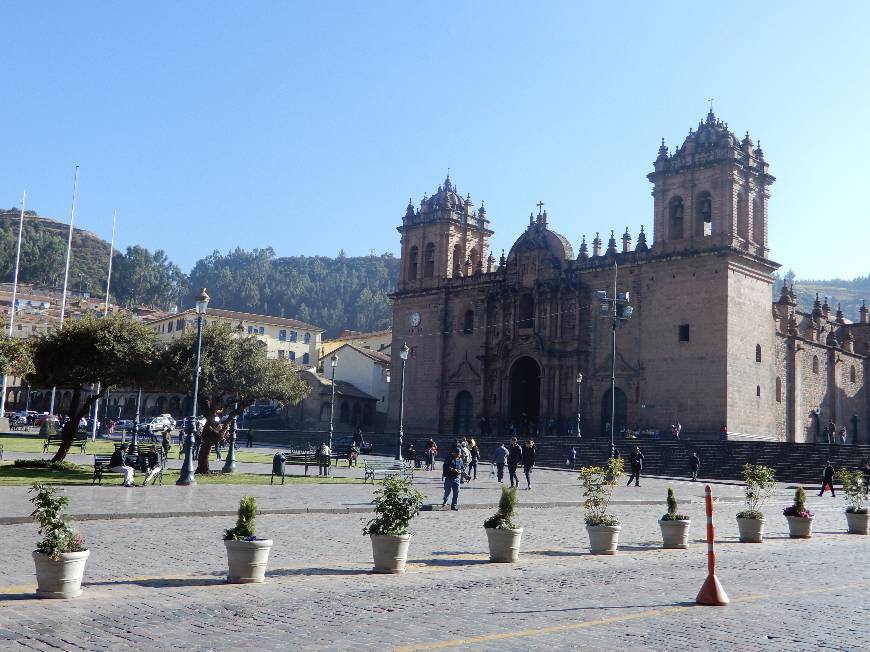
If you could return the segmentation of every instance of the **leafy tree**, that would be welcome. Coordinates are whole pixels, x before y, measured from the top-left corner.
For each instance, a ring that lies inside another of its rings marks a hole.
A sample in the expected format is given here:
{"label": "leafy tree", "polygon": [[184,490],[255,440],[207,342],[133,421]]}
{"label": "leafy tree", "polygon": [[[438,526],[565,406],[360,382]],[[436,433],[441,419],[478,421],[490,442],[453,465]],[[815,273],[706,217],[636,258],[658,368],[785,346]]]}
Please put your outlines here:
{"label": "leafy tree", "polygon": [[[229,324],[212,324],[203,329],[202,338],[199,387],[197,402],[200,413],[206,416],[196,473],[209,472],[208,459],[211,448],[219,442],[227,439],[231,421],[257,400],[273,400],[282,403],[296,404],[306,396],[309,386],[300,379],[287,360],[267,359],[265,349],[255,336],[240,336]],[[162,355],[162,378],[182,391],[188,388],[193,378],[196,340],[195,329],[170,343]]]}
{"label": "leafy tree", "polygon": [[118,301],[127,306],[144,305],[168,310],[178,305],[187,290],[187,278],[178,266],[170,261],[163,250],[157,250],[153,254],[146,248],[137,245],[127,248],[126,253],[117,255],[114,261],[112,287],[113,293]]}
{"label": "leafy tree", "polygon": [[[115,315],[103,318],[89,316],[77,321],[67,321],[62,330],[53,331],[36,339],[33,345],[34,371],[26,377],[31,386],[72,388],[72,395],[68,411],[69,420],[63,427],[61,444],[52,461],[62,461],[69,451],[81,420],[89,411],[92,405],[112,387],[151,385],[154,378],[154,362],[157,356],[154,332],[150,327],[125,315]],[[88,392],[87,387],[100,383],[100,392]]]}
{"label": "leafy tree", "polygon": [[5,335],[0,337],[0,373],[22,377],[33,371],[33,341],[19,338],[11,338]]}

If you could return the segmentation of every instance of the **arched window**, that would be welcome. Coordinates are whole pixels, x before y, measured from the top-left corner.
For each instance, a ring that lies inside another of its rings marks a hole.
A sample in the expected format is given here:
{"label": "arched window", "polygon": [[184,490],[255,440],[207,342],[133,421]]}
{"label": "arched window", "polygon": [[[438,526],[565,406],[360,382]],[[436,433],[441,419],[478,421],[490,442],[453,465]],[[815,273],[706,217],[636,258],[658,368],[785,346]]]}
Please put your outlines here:
{"label": "arched window", "polygon": [[474,312],[471,310],[467,310],[464,315],[463,322],[463,328],[462,333],[468,335],[473,334],[474,330]]}
{"label": "arched window", "polygon": [[416,280],[418,276],[418,264],[419,250],[417,246],[413,246],[410,250],[409,255],[409,259],[408,280]]}
{"label": "arched window", "polygon": [[710,193],[705,191],[698,196],[697,202],[696,235],[705,237],[712,235],[712,199]]}
{"label": "arched window", "polygon": [[762,359],[762,352],[761,345],[757,344],[755,348],[755,355],[756,363],[761,363]]}
{"label": "arched window", "polygon": [[453,277],[461,277],[462,259],[462,251],[461,246],[458,244],[453,247],[452,266],[452,273]]}
{"label": "arched window", "polygon": [[518,328],[534,328],[534,300],[531,294],[525,294],[520,297],[518,304],[518,315],[517,324]]}
{"label": "arched window", "polygon": [[762,396],[761,395],[760,385],[757,385],[756,390],[756,396],[758,397]]}
{"label": "arched window", "polygon": [[469,256],[472,266],[472,274],[476,273],[478,269],[478,266],[480,262],[480,255],[476,248],[472,248],[469,254]]}
{"label": "arched window", "polygon": [[342,401],[340,409],[340,423],[350,424],[350,407],[347,401]]}
{"label": "arched window", "polygon": [[435,243],[430,243],[426,245],[424,263],[424,278],[433,278],[435,274]]}
{"label": "arched window", "polygon": [[812,369],[813,373],[818,374],[819,372],[819,361],[818,356],[814,355],[812,361]]}
{"label": "arched window", "polygon": [[762,205],[756,196],[752,203],[753,207],[753,213],[752,217],[753,221],[753,241],[759,244],[763,244],[764,236],[764,218]]}
{"label": "arched window", "polygon": [[781,403],[782,401],[782,382],[781,377],[777,377],[775,383],[775,392],[776,402]]}
{"label": "arched window", "polygon": [[853,383],[857,382],[856,381],[856,369],[854,365],[852,365],[850,369],[850,381]]}
{"label": "arched window", "polygon": [[682,239],[684,235],[683,221],[684,209],[682,197],[676,196],[670,200],[669,207],[669,239]]}

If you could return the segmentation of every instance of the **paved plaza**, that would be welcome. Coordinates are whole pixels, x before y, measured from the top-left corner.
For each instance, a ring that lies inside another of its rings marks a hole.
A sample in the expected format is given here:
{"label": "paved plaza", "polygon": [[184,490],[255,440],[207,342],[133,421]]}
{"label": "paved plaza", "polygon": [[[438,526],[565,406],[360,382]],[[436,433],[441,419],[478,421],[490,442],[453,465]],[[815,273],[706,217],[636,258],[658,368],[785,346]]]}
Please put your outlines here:
{"label": "paved plaza", "polygon": [[[791,489],[782,485],[768,508],[767,538],[764,544],[738,544],[734,513],[740,509],[740,486],[713,484],[717,501],[718,574],[733,603],[725,608],[696,607],[693,600],[707,572],[702,483],[645,478],[640,488],[618,487],[612,510],[623,522],[618,556],[589,556],[575,473],[537,470],[533,491],[521,491],[518,520],[525,529],[520,564],[489,564],[482,522],[498,499],[498,485],[486,472],[462,494],[460,512],[425,511],[414,521],[409,566],[405,576],[372,575],[370,541],[362,535],[372,485],[147,487],[129,491],[115,486],[68,488],[72,512],[88,516],[78,524],[91,550],[82,598],[65,602],[37,600],[31,552],[37,531],[32,522],[0,524],[5,550],[0,593],[0,649],[122,650],[319,649],[428,649],[761,650],[870,649],[870,629],[864,616],[870,584],[868,538],[845,534],[842,498],[819,498],[810,490],[809,507],[817,513],[814,539],[790,541],[781,508],[790,501]],[[198,511],[233,511],[242,493],[256,494],[261,507],[278,511],[258,517],[257,533],[275,539],[265,585],[229,586],[224,581],[226,560],[220,534],[234,522],[231,516],[192,516]],[[667,487],[672,485],[693,522],[689,550],[661,550],[658,523]],[[17,518],[28,509],[24,487],[0,488],[0,517]],[[416,483],[432,502],[440,503],[438,474],[418,473]]]}

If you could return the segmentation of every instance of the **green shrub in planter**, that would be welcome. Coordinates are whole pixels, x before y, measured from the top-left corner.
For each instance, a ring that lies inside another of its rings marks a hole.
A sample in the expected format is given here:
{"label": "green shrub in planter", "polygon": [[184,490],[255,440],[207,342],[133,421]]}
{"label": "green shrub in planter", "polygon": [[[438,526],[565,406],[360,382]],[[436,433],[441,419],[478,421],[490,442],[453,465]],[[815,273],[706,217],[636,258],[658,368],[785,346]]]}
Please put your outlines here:
{"label": "green shrub in planter", "polygon": [[407,534],[412,520],[419,512],[425,497],[417,490],[413,488],[409,481],[397,475],[385,477],[382,487],[375,492],[374,503],[376,516],[368,522],[363,531],[363,535],[388,535],[395,536]]}
{"label": "green shrub in planter", "polygon": [[870,485],[866,482],[863,474],[861,470],[850,471],[847,469],[841,468],[836,471],[836,478],[842,485],[842,492],[845,494],[847,503],[846,513],[861,514],[868,514],[867,504],[870,499]]}
{"label": "green shrub in planter", "polygon": [[591,526],[614,526],[619,525],[619,520],[607,512],[613,489],[624,472],[624,461],[620,458],[610,458],[605,467],[597,466],[580,468],[580,477],[584,492],[584,496],[585,524]]}
{"label": "green shrub in planter", "polygon": [[678,505],[672,488],[668,488],[667,495],[667,513],[662,516],[660,520],[667,521],[683,521],[690,520],[689,516],[677,513]]}
{"label": "green shrub in planter", "polygon": [[759,509],[771,496],[776,486],[775,474],[772,468],[762,465],[755,465],[747,463],[743,468],[743,479],[746,485],[745,490],[745,504],[747,508],[736,515],[738,519],[763,519],[764,515]]}
{"label": "green shrub in planter", "polygon": [[517,499],[516,487],[510,488],[502,486],[498,510],[495,514],[484,521],[484,527],[486,528],[510,530],[517,529],[518,526],[514,524],[513,519],[516,507]]}

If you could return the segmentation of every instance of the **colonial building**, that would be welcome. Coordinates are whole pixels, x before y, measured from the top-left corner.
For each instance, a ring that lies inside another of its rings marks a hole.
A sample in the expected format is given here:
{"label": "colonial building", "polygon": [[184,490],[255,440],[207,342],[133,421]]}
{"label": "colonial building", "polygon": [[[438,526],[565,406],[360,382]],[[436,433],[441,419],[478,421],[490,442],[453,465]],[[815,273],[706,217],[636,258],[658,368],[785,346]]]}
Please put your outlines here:
{"label": "colonial building", "polygon": [[[545,210],[530,216],[528,227],[497,263],[489,250],[490,222],[484,206],[475,209],[470,196],[461,196],[449,176],[432,197],[424,196],[418,208],[409,203],[401,227],[401,277],[394,298],[392,351],[409,344],[404,387],[404,424],[407,431],[449,433],[510,426],[539,433],[566,431],[580,419],[584,433],[606,433],[611,417],[611,321],[600,316],[596,291],[628,293],[635,315],[617,332],[615,426],[665,429],[678,420],[687,432],[715,436],[724,425],[731,436],[810,442],[830,420],[847,427],[851,437],[868,442],[865,343],[870,330],[865,309],[860,324],[850,324],[821,304],[811,315],[797,312],[792,289],[786,287],[779,301],[771,303],[773,274],[779,266],[768,257],[768,200],[772,177],[764,153],[748,136],[738,139],[711,111],[672,153],[663,141],[648,179],[653,183],[652,242],[642,228],[635,245],[628,231],[617,237],[612,230],[606,244],[597,232],[589,248],[584,235],[577,256],[567,238],[553,230]],[[400,382],[391,383],[390,422],[398,423]],[[400,379],[402,360],[392,356],[392,378]]]}
{"label": "colonial building", "polygon": [[383,353],[389,356],[391,351],[392,335],[391,330],[386,330],[367,332],[361,332],[346,330],[342,330],[335,339],[328,340],[324,340],[322,344],[321,357],[328,356],[335,350],[345,345],[349,344],[358,348],[367,349]]}
{"label": "colonial building", "polygon": [[[315,367],[319,358],[323,329],[294,319],[254,314],[209,307],[205,319],[206,323],[225,323],[247,335],[256,336],[266,349],[268,357],[288,360],[298,365]],[[196,310],[192,308],[178,313],[167,313],[144,320],[156,331],[159,340],[166,342],[181,336],[192,328],[196,328]]]}

